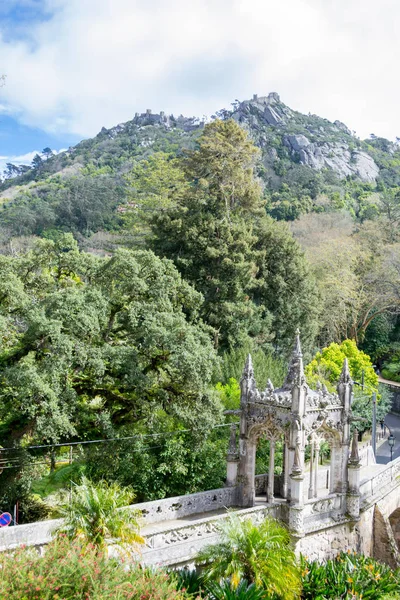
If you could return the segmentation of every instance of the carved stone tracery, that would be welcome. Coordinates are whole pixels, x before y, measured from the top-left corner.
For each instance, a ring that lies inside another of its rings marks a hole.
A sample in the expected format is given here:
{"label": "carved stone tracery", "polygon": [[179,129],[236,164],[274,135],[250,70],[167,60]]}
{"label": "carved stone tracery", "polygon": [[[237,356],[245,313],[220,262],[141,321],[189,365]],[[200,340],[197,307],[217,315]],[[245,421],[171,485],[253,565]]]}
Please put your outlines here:
{"label": "carved stone tracery", "polygon": [[304,453],[307,443],[311,444],[313,454],[310,469],[314,463],[314,473],[310,472],[310,483],[309,498],[317,495],[318,480],[317,476],[320,445],[322,441],[326,441],[331,445],[332,456],[330,493],[347,492],[347,466],[350,438],[351,400],[353,383],[351,379],[347,362],[345,361],[337,388],[338,393],[329,392],[325,386],[318,383],[315,390],[310,389],[305,378],[299,334],[297,332],[293,353],[283,387],[275,389],[270,379],[264,391],[257,390],[250,354],[247,359],[241,380],[240,426],[238,482],[239,502],[240,506],[253,506],[255,493],[254,472],[256,445],[260,436],[270,441],[271,447],[270,471],[268,478],[268,502],[273,501],[274,487],[274,467],[273,458],[276,442],[280,440],[284,441],[284,489],[291,506],[302,506],[304,499],[303,487],[304,471]]}

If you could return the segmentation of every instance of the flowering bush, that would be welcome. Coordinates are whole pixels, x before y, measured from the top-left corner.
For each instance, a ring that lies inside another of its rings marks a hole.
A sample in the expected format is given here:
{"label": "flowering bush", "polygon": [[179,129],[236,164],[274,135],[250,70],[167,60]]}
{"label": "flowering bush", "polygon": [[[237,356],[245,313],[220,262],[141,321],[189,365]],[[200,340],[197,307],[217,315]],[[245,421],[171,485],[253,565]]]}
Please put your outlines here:
{"label": "flowering bush", "polygon": [[309,562],[302,557],[301,561],[303,592],[301,597],[305,600],[327,600],[332,599],[355,600],[359,599],[368,600],[377,600],[386,595],[394,600],[396,592],[400,591],[400,570],[394,571],[387,566],[379,563],[373,559],[362,555],[341,553],[334,559],[321,564],[317,562]]}
{"label": "flowering bush", "polygon": [[0,598],[10,600],[130,600],[182,600],[187,597],[184,591],[177,590],[174,577],[161,570],[153,571],[135,566],[129,569],[120,560],[108,559],[105,553],[92,545],[83,545],[77,541],[70,542],[66,537],[61,537],[47,546],[44,555],[40,556],[36,550],[19,548],[14,552],[0,555]]}

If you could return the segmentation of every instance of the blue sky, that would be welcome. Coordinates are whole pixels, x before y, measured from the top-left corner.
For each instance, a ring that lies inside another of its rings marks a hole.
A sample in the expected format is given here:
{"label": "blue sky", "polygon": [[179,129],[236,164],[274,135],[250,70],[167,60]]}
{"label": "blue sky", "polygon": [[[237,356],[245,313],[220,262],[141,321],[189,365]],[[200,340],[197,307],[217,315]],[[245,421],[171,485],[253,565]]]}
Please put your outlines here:
{"label": "blue sky", "polygon": [[400,134],[398,59],[400,42],[396,26],[400,21],[400,4],[396,0],[273,0],[112,0],[0,0],[0,74],[6,74],[6,84],[0,88],[0,171],[5,162],[21,159],[28,160],[33,152],[48,146],[56,150],[70,146],[83,138],[95,135],[103,126],[111,127],[148,108],[188,115],[209,115],[236,100],[277,91],[288,105],[297,110],[343,121],[363,138],[372,133],[393,139]]}

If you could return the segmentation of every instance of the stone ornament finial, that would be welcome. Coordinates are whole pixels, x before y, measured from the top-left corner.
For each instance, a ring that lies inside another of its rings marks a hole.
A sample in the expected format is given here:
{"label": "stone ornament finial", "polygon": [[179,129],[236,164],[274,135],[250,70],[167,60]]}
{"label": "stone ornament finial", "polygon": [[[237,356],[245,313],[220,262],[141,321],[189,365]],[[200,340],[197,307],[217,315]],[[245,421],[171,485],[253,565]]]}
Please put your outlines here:
{"label": "stone ornament finial", "polygon": [[347,356],[344,360],[342,369],[341,374],[339,379],[339,383],[352,383],[349,367]]}
{"label": "stone ornament finial", "polygon": [[291,472],[293,476],[298,476],[302,474],[302,468],[300,450],[300,441],[301,440],[297,439],[295,448],[294,459],[292,468],[292,472]]}
{"label": "stone ornament finial", "polygon": [[282,388],[288,390],[293,388],[293,386],[300,386],[306,383],[303,364],[302,356],[302,352],[300,338],[300,332],[297,328],[296,335],[291,360],[289,366],[287,375],[284,384]]}
{"label": "stone ornament finial", "polygon": [[300,338],[300,330],[301,329],[297,328],[295,334],[295,340],[294,349],[293,353],[299,355],[297,356],[302,356],[302,352]]}
{"label": "stone ornament finial", "polygon": [[246,360],[242,375],[241,380],[254,378],[254,371],[252,361],[251,354],[249,353]]}
{"label": "stone ornament finial", "polygon": [[270,379],[268,379],[267,384],[267,390],[272,391],[274,391],[274,387],[273,384]]}

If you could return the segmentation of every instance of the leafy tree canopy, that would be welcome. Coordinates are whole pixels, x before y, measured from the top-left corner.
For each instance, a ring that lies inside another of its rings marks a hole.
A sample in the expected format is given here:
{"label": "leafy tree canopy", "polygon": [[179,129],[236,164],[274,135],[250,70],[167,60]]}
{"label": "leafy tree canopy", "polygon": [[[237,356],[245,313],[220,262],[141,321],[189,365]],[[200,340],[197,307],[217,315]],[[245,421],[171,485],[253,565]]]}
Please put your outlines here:
{"label": "leafy tree canopy", "polygon": [[364,373],[364,384],[370,391],[377,390],[378,382],[378,377],[375,372],[369,356],[362,351],[358,349],[356,343],[352,340],[346,340],[340,344],[333,343],[316,354],[312,361],[306,366],[306,375],[310,384],[315,384],[318,380],[333,389],[335,384],[338,382],[343,365],[344,359],[348,359],[350,374],[354,381],[361,382]]}
{"label": "leafy tree canopy", "polygon": [[311,339],[315,333],[317,292],[301,251],[286,227],[281,227],[266,215],[259,184],[254,173],[257,150],[241,127],[233,121],[215,121],[206,126],[198,142],[198,149],[189,153],[182,166],[189,184],[178,203],[164,212],[156,214],[152,222],[153,246],[157,254],[171,258],[181,273],[205,297],[201,315],[216,331],[215,346],[224,349],[246,344],[249,338],[256,339],[258,344],[267,347],[273,340],[276,347],[285,349],[299,323],[306,323]]}
{"label": "leafy tree canopy", "polygon": [[95,432],[100,415],[108,415],[113,424],[148,422],[160,411],[187,424],[196,423],[199,427],[218,414],[218,400],[207,388],[216,360],[210,339],[210,330],[198,319],[202,300],[200,295],[184,281],[170,261],[158,258],[150,251],[119,250],[112,258],[99,258],[79,251],[72,235],[66,234],[57,241],[42,241],[31,251],[16,258],[0,257],[0,321],[2,340],[0,359],[1,375],[0,401],[2,420],[3,438],[12,434],[16,439],[28,434],[36,439],[54,442],[77,434],[86,435]]}

